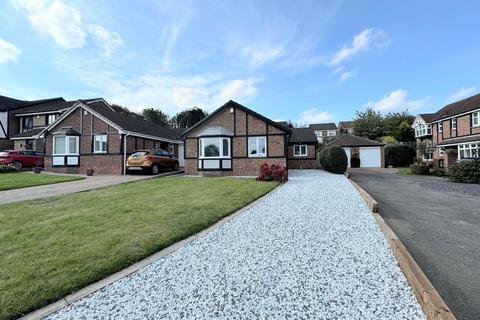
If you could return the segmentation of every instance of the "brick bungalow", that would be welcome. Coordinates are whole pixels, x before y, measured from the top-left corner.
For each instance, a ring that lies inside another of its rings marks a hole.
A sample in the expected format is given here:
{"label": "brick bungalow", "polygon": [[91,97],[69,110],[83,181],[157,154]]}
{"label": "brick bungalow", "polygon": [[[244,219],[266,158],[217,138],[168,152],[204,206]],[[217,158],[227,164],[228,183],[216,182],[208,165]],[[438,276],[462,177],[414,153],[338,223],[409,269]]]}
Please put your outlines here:
{"label": "brick bungalow", "polygon": [[271,120],[236,102],[230,100],[207,117],[184,132],[185,160],[185,173],[191,175],[247,176],[257,175],[260,165],[264,163],[287,166],[288,146],[288,139],[291,132],[289,128]]}
{"label": "brick bungalow", "polygon": [[309,128],[291,128],[291,135],[289,139],[288,148],[288,168],[293,169],[313,169],[317,168],[317,138],[313,129]]}
{"label": "brick bungalow", "polygon": [[87,169],[93,169],[96,174],[111,174],[118,175],[124,173],[125,160],[134,150],[143,149],[161,148],[169,151],[178,157],[179,151],[180,138],[174,131],[162,126],[135,119],[122,113],[116,111],[106,102],[102,100],[88,104],[79,100],[55,122],[42,131],[40,135],[45,139],[45,170],[51,172],[77,174],[85,174]]}

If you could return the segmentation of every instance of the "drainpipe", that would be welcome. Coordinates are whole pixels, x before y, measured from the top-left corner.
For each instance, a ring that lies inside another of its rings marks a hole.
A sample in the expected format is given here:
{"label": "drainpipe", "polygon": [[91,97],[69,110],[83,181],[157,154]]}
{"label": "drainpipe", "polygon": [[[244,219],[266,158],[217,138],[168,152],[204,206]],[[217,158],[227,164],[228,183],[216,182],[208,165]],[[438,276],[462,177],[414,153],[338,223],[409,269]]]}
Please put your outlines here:
{"label": "drainpipe", "polygon": [[123,136],[124,138],[123,144],[124,150],[124,152],[123,157],[124,155],[123,175],[126,175],[126,170],[127,160],[126,156],[127,150],[127,136],[129,136],[129,134],[127,133]]}

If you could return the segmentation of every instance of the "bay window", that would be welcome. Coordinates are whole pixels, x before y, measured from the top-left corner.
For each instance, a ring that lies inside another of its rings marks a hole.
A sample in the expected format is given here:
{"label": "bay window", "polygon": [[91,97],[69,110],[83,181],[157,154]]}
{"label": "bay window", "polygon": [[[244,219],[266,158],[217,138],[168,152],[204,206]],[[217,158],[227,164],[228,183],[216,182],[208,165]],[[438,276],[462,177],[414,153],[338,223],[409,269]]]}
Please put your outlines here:
{"label": "bay window", "polygon": [[248,140],[248,156],[251,157],[265,157],[267,156],[266,147],[266,137],[264,136],[259,136],[255,137],[249,137]]}
{"label": "bay window", "polygon": [[203,138],[199,139],[199,158],[230,158],[230,147],[231,139],[227,137],[209,137],[207,138]]}
{"label": "bay window", "polygon": [[96,153],[106,153],[107,151],[107,134],[96,134],[98,135],[94,135],[93,142],[93,152]]}
{"label": "bay window", "polygon": [[294,145],[294,156],[307,156],[307,145]]}

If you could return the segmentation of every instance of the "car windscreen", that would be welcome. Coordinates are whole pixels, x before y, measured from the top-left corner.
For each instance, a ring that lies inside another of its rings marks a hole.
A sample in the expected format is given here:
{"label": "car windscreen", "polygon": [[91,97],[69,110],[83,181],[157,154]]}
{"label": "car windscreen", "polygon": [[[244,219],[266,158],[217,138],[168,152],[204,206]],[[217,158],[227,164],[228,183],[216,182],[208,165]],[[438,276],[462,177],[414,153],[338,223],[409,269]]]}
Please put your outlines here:
{"label": "car windscreen", "polygon": [[149,154],[149,152],[147,151],[137,151],[133,153],[132,156],[133,157],[141,157]]}

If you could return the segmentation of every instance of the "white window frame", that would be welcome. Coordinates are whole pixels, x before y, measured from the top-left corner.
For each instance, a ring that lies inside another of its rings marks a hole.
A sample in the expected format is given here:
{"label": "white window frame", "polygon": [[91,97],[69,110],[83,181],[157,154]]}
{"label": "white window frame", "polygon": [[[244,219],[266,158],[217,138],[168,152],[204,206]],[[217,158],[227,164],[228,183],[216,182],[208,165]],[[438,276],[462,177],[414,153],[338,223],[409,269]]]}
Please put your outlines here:
{"label": "white window frame", "polygon": [[456,130],[457,128],[457,120],[456,118],[452,118],[451,121],[451,130]]}
{"label": "white window frame", "polygon": [[[308,146],[306,145],[294,145],[293,148],[294,157],[303,157],[308,155]],[[302,149],[303,147],[305,152],[302,152]],[[297,154],[297,146],[299,151]]]}
{"label": "white window frame", "polygon": [[[58,119],[58,115],[56,114],[51,114],[47,115],[47,125],[51,125],[53,123]],[[54,121],[50,121],[52,116],[53,120]]]}
{"label": "white window frame", "polygon": [[[199,159],[220,159],[218,158],[226,159],[230,159],[231,157],[231,152],[230,154],[231,148],[231,138],[229,137],[219,136],[221,137],[208,137],[200,138],[199,141]],[[216,139],[220,140],[219,147],[220,145],[219,152],[219,156],[205,156],[204,154],[204,150],[205,140],[207,140],[208,139]],[[228,151],[227,149],[228,154],[226,156],[222,155],[224,154],[223,142],[225,138],[228,142]]]}
{"label": "white window frame", "polygon": [[[462,144],[458,145],[458,158],[461,159],[468,158],[466,159],[476,158],[480,158],[480,141],[476,142],[474,142]],[[475,150],[475,152],[476,156],[473,156],[473,150]],[[467,152],[470,153],[468,157],[465,156]]]}
{"label": "white window frame", "polygon": [[[248,157],[253,158],[263,157],[267,157],[267,149],[268,149],[267,145],[267,141],[266,136],[249,136],[247,140],[248,148],[247,146],[248,153]],[[255,148],[257,151],[257,153],[255,154],[250,154],[250,145],[251,145],[250,141],[251,139],[255,139]],[[259,146],[259,141],[260,141],[263,140],[264,142],[265,148],[265,152],[260,153]]]}
{"label": "white window frame", "polygon": [[442,157],[445,155],[445,150],[441,147],[438,148],[439,154],[439,156]]}
{"label": "white window frame", "polygon": [[472,127],[479,127],[480,125],[480,112],[476,112],[472,113]]}
{"label": "white window frame", "polygon": [[[106,134],[95,134],[93,137],[93,153],[96,154],[103,154],[107,153],[108,145],[108,135]],[[96,147],[97,138],[98,136],[100,138],[99,143],[100,149],[97,149]],[[102,150],[103,142],[105,142],[105,150]]]}
{"label": "white window frame", "polygon": [[444,123],[440,122],[438,124],[438,133],[443,133],[443,124]]}
{"label": "white window frame", "polygon": [[[78,156],[79,154],[79,136],[71,136],[65,135],[67,136],[54,136],[53,138],[52,155],[57,156]],[[59,138],[63,138],[65,139],[64,144],[65,142],[64,148],[65,152],[63,153],[55,153],[55,149],[56,141]],[[72,139],[72,138],[76,140],[76,152],[70,152],[70,139]]]}

